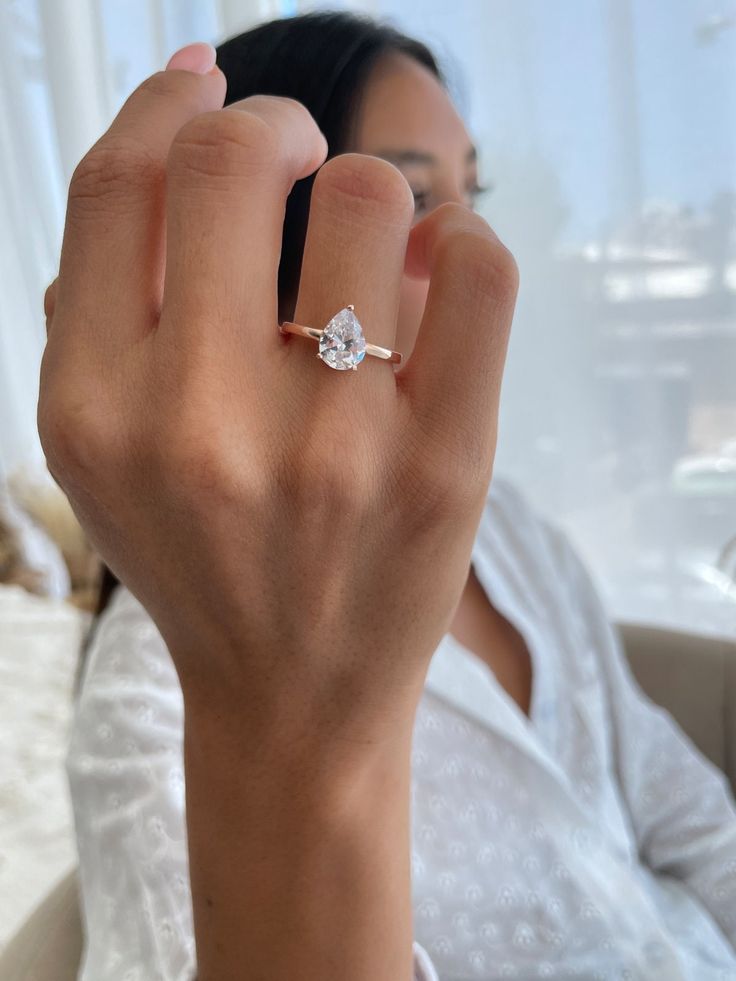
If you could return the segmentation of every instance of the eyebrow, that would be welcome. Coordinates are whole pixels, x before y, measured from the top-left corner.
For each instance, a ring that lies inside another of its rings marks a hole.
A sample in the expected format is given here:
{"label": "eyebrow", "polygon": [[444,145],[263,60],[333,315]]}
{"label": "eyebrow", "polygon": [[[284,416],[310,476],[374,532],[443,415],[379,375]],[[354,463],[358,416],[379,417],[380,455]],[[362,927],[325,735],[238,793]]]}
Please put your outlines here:
{"label": "eyebrow", "polygon": [[[432,166],[436,166],[439,162],[438,158],[433,154],[412,149],[384,149],[373,154],[389,161],[395,164],[423,164]],[[465,160],[467,164],[471,164],[477,160],[477,148],[472,144],[466,155]]]}

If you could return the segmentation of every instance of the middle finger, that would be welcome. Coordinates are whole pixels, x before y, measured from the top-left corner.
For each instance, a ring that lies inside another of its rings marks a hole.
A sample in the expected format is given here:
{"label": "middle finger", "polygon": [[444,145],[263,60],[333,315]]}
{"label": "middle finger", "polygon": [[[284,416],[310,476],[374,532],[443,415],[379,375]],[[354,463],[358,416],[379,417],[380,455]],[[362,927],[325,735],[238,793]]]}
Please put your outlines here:
{"label": "middle finger", "polygon": [[327,142],[308,110],[294,99],[255,94],[216,112],[202,114],[179,130],[167,159],[166,264],[162,317],[159,334],[172,340],[180,354],[190,353],[195,360],[204,349],[216,353],[216,358],[246,364],[249,356],[259,364],[265,351],[279,349],[277,279],[286,199],[295,181],[313,172],[326,156]]}

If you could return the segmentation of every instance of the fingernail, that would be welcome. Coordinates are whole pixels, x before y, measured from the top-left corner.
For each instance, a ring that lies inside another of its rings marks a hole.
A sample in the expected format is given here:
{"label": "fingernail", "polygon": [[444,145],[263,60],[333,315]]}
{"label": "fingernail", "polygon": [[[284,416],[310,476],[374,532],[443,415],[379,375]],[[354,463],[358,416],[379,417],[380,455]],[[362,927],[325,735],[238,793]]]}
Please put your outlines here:
{"label": "fingernail", "polygon": [[216,58],[216,50],[211,44],[204,42],[197,42],[183,47],[173,54],[166,65],[166,70],[175,69],[184,70],[205,75],[215,66]]}

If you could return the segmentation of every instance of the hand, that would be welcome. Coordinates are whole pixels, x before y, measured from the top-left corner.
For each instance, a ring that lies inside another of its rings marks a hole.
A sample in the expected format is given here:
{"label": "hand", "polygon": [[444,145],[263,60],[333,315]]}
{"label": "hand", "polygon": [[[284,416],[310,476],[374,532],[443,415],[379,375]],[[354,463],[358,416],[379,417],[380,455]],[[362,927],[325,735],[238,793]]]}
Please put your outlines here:
{"label": "hand", "polygon": [[[466,579],[471,550],[492,473],[501,378],[517,285],[516,264],[483,219],[459,204],[444,204],[411,230],[413,199],[403,175],[386,160],[350,153],[325,161],[327,143],[306,108],[290,99],[256,95],[224,109],[225,77],[169,70],[150,77],[131,95],[110,127],[79,163],[71,181],[58,280],[47,293],[48,341],[42,364],[38,427],[49,466],[99,555],[149,610],[173,657],[187,703],[234,715],[262,734],[348,748],[390,740],[410,728],[431,655],[449,625]],[[318,327],[351,302],[370,342],[393,348],[401,275],[431,276],[427,304],[412,358],[399,370],[368,356],[357,371],[336,372],[316,359],[316,342],[278,332],[277,279],[284,205],[291,186],[317,168],[295,320]]]}

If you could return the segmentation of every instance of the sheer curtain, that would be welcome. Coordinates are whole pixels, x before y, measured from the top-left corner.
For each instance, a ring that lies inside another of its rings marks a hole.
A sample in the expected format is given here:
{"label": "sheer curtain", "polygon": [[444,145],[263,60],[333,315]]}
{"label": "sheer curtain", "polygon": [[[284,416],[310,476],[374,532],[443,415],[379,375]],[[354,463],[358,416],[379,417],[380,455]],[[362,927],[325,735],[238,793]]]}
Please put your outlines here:
{"label": "sheer curtain", "polygon": [[102,131],[131,89],[181,45],[195,39],[217,41],[260,20],[320,7],[350,7],[385,17],[431,44],[445,65],[456,101],[480,150],[481,177],[496,187],[482,211],[517,255],[523,279],[504,383],[497,468],[516,480],[540,510],[564,526],[598,577],[613,615],[720,633],[736,634],[736,75],[736,2],[732,0],[572,0],[560,5],[537,0],[381,0],[324,4],[276,0],[31,0],[0,5],[0,277],[0,474],[41,458],[34,426],[38,363],[44,340],[43,289],[56,275],[67,184],[76,162]]}
{"label": "sheer curtain", "polygon": [[518,257],[522,284],[504,381],[497,467],[516,479],[540,509],[564,526],[597,575],[615,615],[729,635],[736,634],[736,77],[736,4],[731,0],[578,0],[552,4],[539,0],[466,0],[458,5],[435,0],[376,0],[374,12],[396,15],[401,25],[447,54],[455,74],[460,74],[466,119],[480,146],[482,176],[497,188],[483,203],[483,213]]}
{"label": "sheer curtain", "polygon": [[38,367],[45,338],[43,307],[44,290],[57,273],[68,182],[78,161],[109,123],[130,91],[147,75],[164,66],[173,51],[192,40],[218,41],[263,19],[289,13],[289,3],[274,0],[125,0],[31,0],[0,4],[0,478],[20,466],[41,464],[43,457],[37,438],[35,416],[38,388]]}

